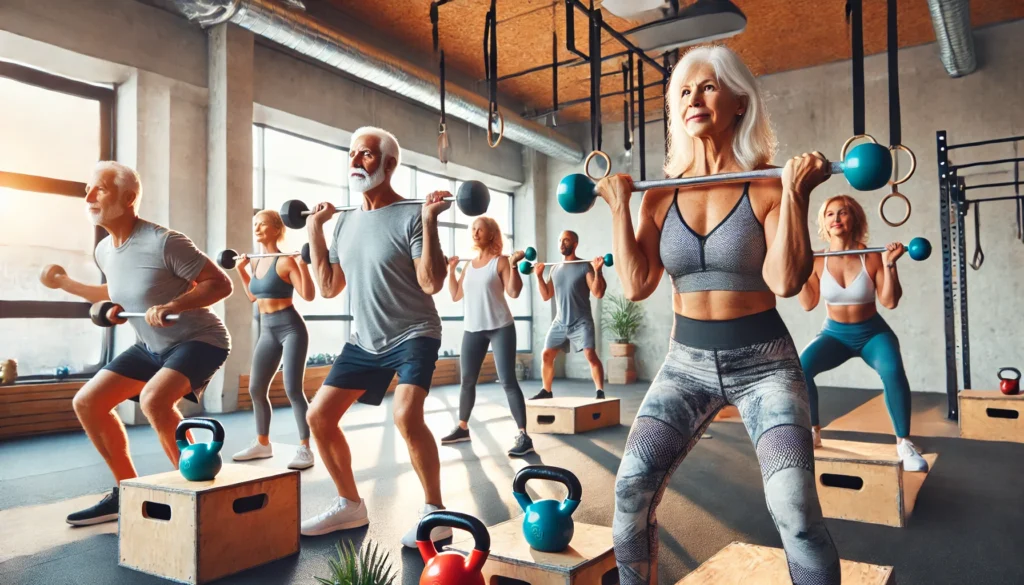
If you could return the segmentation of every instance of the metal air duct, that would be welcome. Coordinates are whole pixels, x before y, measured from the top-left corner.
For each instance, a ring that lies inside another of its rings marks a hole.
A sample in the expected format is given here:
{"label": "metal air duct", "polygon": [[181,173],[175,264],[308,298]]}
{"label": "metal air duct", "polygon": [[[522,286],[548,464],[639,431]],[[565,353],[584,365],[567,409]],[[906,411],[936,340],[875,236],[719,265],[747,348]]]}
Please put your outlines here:
{"label": "metal air duct", "polygon": [[975,71],[977,64],[970,19],[970,9],[968,0],[927,0],[942,62],[949,75],[954,78],[967,75]]}
{"label": "metal air duct", "polygon": [[[400,60],[372,46],[348,37],[319,23],[304,13],[289,10],[282,5],[268,0],[173,0],[180,14],[206,27],[225,22],[232,22],[264,38],[360,79],[434,109],[440,110],[439,80],[436,75],[412,64]],[[504,123],[504,136],[508,139],[557,159],[572,163],[580,163],[585,156],[579,144],[569,138],[503,109]],[[473,92],[448,83],[446,87],[446,114],[486,129],[488,120],[488,104],[485,98]]]}

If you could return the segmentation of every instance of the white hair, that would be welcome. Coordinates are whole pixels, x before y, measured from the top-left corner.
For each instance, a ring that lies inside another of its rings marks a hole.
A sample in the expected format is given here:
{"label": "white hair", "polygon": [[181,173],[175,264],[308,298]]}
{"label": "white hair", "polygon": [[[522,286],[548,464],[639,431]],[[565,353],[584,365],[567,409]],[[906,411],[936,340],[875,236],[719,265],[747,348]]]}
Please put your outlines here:
{"label": "white hair", "polygon": [[727,47],[716,45],[702,45],[694,48],[687,52],[674,68],[668,88],[668,123],[669,127],[666,159],[664,170],[668,177],[679,177],[694,167],[694,139],[686,132],[683,112],[682,95],[683,86],[694,69],[706,63],[712,67],[718,82],[738,97],[745,97],[747,102],[744,112],[738,119],[733,142],[733,155],[743,170],[750,170],[772,162],[777,150],[777,141],[769,121],[768,113],[754,76],[738,56]]}
{"label": "white hair", "polygon": [[391,133],[381,128],[368,126],[357,129],[353,134],[350,143],[350,149],[358,139],[364,136],[374,136],[379,139],[381,152],[385,157],[389,156],[395,159],[396,163],[396,170],[401,161],[401,151],[400,146],[395,136]]}
{"label": "white hair", "polygon": [[138,211],[142,196],[142,184],[141,179],[137,171],[130,167],[116,161],[102,161],[97,163],[95,169],[97,172],[101,171],[112,170],[114,174],[114,183],[118,189],[119,195],[123,195],[125,192],[130,191],[136,194],[133,206],[136,211]]}

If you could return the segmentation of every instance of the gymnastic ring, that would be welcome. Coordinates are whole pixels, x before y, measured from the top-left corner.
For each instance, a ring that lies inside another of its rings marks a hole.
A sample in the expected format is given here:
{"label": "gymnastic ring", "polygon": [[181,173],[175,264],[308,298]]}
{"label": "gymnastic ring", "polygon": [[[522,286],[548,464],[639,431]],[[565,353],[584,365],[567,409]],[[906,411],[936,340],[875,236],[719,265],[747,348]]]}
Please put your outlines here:
{"label": "gymnastic ring", "polygon": [[[879,203],[878,212],[881,220],[891,227],[898,227],[907,222],[911,214],[911,204],[908,198],[896,190],[896,185],[892,184],[890,194],[886,195]],[[904,217],[898,222],[892,222],[887,219],[884,212],[884,205],[892,197],[895,197],[903,200],[906,206],[906,211]]]}
{"label": "gymnastic ring", "polygon": [[446,130],[446,124],[442,122],[443,123],[439,123],[438,148],[438,158],[442,164],[448,164],[451,148],[450,142]]}
{"label": "gymnastic ring", "polygon": [[844,144],[841,151],[841,155],[840,159],[845,161],[847,151],[850,145],[856,140],[862,138],[866,138],[872,142],[872,143],[877,144],[877,140],[870,135],[866,134],[859,134],[850,137]]}
{"label": "gymnastic ring", "polygon": [[[586,158],[584,162],[584,170],[586,175],[593,181],[598,181],[609,176],[611,169],[611,163],[609,155],[602,151],[598,150],[593,150]],[[606,168],[604,174],[600,177],[592,175],[589,170],[589,167],[591,162],[595,156],[602,157],[606,163]]]}
{"label": "gymnastic ring", "polygon": [[[503,137],[504,129],[504,120],[500,110],[496,109],[488,115],[487,140],[490,147],[495,148],[499,145]],[[493,122],[496,113],[499,123],[499,128],[497,140],[492,142],[493,130]]]}
{"label": "gymnastic ring", "polygon": [[896,144],[889,147],[893,157],[893,168],[896,168],[896,151],[901,150],[905,152],[909,155],[911,163],[910,169],[904,177],[898,180],[892,181],[889,183],[894,186],[904,183],[912,177],[916,169],[916,157],[913,152],[907,147],[901,144]]}

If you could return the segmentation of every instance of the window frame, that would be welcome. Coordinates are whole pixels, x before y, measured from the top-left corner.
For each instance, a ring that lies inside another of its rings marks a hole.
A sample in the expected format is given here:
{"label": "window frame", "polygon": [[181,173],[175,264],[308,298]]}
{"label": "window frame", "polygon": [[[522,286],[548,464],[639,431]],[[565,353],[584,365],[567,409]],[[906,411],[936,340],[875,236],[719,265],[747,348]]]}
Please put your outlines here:
{"label": "window frame", "polygon": [[[257,130],[254,134],[254,145],[257,145],[257,164],[253,166],[257,175],[254,179],[254,214],[265,208],[266,202],[266,160],[265,133],[267,129],[295,138],[312,142],[346,153],[342,162],[347,163],[349,148],[306,136],[267,123],[253,123],[253,128]],[[422,169],[415,165],[403,162],[402,165],[409,170],[409,185],[395,187],[415,195],[417,191],[418,179],[421,173],[436,179],[448,180],[448,189],[454,193],[458,179]],[[306,321],[353,321],[350,297],[346,296],[345,305],[342,313],[322,314],[301,314]],[[525,321],[530,323],[530,333],[526,349],[516,351],[520,354],[529,354],[533,352],[533,300],[531,294],[527,294],[529,315],[514,316],[514,321]],[[460,229],[467,233],[470,225],[451,221],[438,221],[438,228],[449,228],[449,249],[455,250],[455,241]],[[514,193],[505,191],[495,191],[507,196],[509,221],[508,226],[511,231],[502,235],[514,242],[515,226],[515,200]],[[456,321],[464,322],[465,316],[440,316],[440,320],[446,322]],[[446,290],[437,294],[447,294]]]}
{"label": "window frame", "polygon": [[[116,89],[88,83],[56,75],[37,69],[6,61],[0,61],[0,77],[43,89],[99,102],[100,109],[100,147],[99,160],[112,160],[115,152],[116,122],[115,114],[116,102]],[[0,299],[0,318],[23,318],[67,319],[89,318],[90,303],[79,301],[10,301]],[[82,198],[86,196],[86,183],[35,175],[0,170],[0,186],[26,192]],[[72,373],[62,380],[75,380],[88,379],[111,360],[114,349],[113,328],[104,331],[100,362],[86,366],[81,372]],[[20,375],[15,383],[52,381],[57,379],[55,375],[47,374]],[[97,225],[93,244],[98,244],[108,233]],[[105,275],[101,273],[101,284],[106,282]]]}

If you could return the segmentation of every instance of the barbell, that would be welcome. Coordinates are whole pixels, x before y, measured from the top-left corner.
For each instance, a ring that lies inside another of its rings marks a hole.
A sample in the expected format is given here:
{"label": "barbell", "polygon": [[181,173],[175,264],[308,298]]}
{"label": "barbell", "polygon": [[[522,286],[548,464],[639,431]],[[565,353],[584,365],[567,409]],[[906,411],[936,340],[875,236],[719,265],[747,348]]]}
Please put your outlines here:
{"label": "barbell", "polygon": [[[844,161],[829,163],[828,171],[831,175],[842,174],[853,188],[862,191],[869,191],[881,188],[890,183],[893,167],[893,149],[879,144],[872,136],[859,135],[851,138],[843,145],[841,157]],[[633,181],[633,192],[640,192],[660,188],[687,187],[781,178],[784,168],[775,168],[697,176],[640,181]],[[590,210],[598,197],[594,177],[577,173],[564,177],[557,188],[557,198],[560,206],[568,213],[583,213]],[[900,145],[893,148],[906,151],[911,157],[911,167],[905,177],[892,182],[893,186],[903,183],[912,176],[916,168],[916,158],[910,150]],[[593,151],[584,164],[585,170],[594,156],[602,156],[607,159],[608,155],[600,151]],[[847,154],[848,146],[858,138],[866,138],[871,141],[853,147]],[[605,177],[611,169],[608,161]],[[910,209],[908,201],[906,216],[910,215]],[[889,222],[883,215],[883,220],[892,225],[900,225]]]}
{"label": "barbell", "polygon": [[[302,247],[300,252],[289,252],[246,254],[247,258],[280,257],[284,257],[301,256],[303,260],[306,264],[311,264],[311,260],[309,244],[305,243]],[[217,263],[223,268],[229,270],[235,268],[239,253],[232,249],[226,249],[218,254],[217,259]]]}
{"label": "barbell", "polygon": [[[108,319],[108,312],[115,307],[123,310],[115,313],[115,317],[126,318],[145,318],[146,313],[132,312],[125,312],[121,306],[111,301],[101,301],[93,304],[90,308],[89,315],[91,320],[95,325],[103,327],[113,327],[115,324]],[[169,321],[175,321],[179,319],[181,315],[175,314],[165,315],[165,319]]]}
{"label": "barbell", "polygon": [[[922,237],[915,237],[906,246],[907,253],[914,261],[922,261],[930,257],[932,247],[929,241]],[[873,248],[832,251],[816,252],[812,255],[816,257],[821,257],[851,255],[857,255],[871,253],[882,253],[888,250],[884,247],[875,247]]]}
{"label": "barbell", "polygon": [[[481,215],[487,211],[490,203],[490,191],[481,181],[465,181],[459,188],[457,194],[453,197],[444,197],[443,201],[454,201],[463,214],[470,217],[475,217]],[[300,229],[304,227],[308,216],[312,214],[305,202],[298,200],[290,200],[285,202],[280,211],[283,223],[290,229]],[[408,199],[393,203],[393,205],[414,204],[423,205],[424,199]],[[362,206],[343,206],[335,209],[335,213],[357,210]]]}

